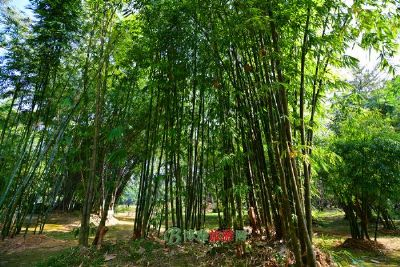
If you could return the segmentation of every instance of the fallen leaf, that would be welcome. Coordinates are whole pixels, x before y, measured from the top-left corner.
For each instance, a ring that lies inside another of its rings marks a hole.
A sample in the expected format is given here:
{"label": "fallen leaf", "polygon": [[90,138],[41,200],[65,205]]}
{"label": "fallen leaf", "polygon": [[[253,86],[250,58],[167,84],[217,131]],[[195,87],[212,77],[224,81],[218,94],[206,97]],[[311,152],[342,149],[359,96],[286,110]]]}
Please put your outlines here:
{"label": "fallen leaf", "polygon": [[142,247],[141,246],[138,250],[139,255],[140,254],[143,254],[146,250]]}
{"label": "fallen leaf", "polygon": [[105,257],[104,261],[109,261],[115,258],[116,258],[116,254],[108,254],[110,255],[106,254],[105,254],[104,258]]}

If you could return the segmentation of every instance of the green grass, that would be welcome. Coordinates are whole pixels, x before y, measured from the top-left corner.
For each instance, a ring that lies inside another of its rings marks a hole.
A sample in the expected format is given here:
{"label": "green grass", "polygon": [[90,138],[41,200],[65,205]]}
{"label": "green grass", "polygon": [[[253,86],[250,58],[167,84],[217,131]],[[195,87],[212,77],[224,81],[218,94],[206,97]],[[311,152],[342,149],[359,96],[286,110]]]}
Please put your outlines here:
{"label": "green grass", "polygon": [[73,232],[72,231],[70,232],[56,231],[52,231],[45,234],[49,237],[51,237],[56,239],[65,240],[76,240],[76,239]]}
{"label": "green grass", "polygon": [[[344,218],[344,213],[339,210],[328,210],[326,211],[314,211],[313,216],[314,220],[317,224],[314,228],[315,235],[314,236],[313,241],[315,245],[324,251],[329,253],[337,264],[340,266],[363,266],[367,267],[372,266],[400,266],[400,251],[386,251],[384,254],[375,252],[363,251],[355,249],[349,249],[338,246],[343,243],[345,239],[350,237],[348,223]],[[391,235],[378,234],[378,243],[383,241]],[[399,238],[393,242],[400,242],[400,236]]]}
{"label": "green grass", "polygon": [[115,209],[115,213],[134,213],[135,211],[135,207],[134,205],[130,205],[129,207],[126,205],[116,205]]}
{"label": "green grass", "polygon": [[34,250],[25,250],[21,252],[10,254],[12,255],[0,255],[0,266],[15,267],[29,267],[34,266],[34,263],[38,262],[43,259],[49,257],[53,255],[57,255],[58,251],[49,251],[45,249],[36,249]]}
{"label": "green grass", "polygon": [[218,214],[219,213],[209,213],[207,214],[206,215],[205,224],[205,228],[208,229],[217,229],[219,227]]}
{"label": "green grass", "polygon": [[[0,266],[41,266],[102,266],[123,266],[127,265],[142,266],[211,266],[206,262],[212,262],[219,266],[238,266],[237,264],[244,266],[252,266],[248,264],[256,252],[252,250],[252,256],[241,261],[236,260],[234,247],[224,247],[224,252],[212,253],[214,250],[213,245],[204,245],[193,243],[186,243],[185,245],[166,248],[159,243],[151,240],[130,240],[133,228],[133,217],[125,212],[116,216],[121,223],[113,226],[109,226],[109,230],[105,237],[105,244],[99,251],[94,248],[84,249],[76,247],[77,241],[70,229],[76,220],[75,215],[64,219],[63,216],[71,216],[57,214],[51,219],[51,223],[45,228],[45,234],[48,239],[43,243],[39,242],[31,247],[24,249],[19,249],[6,255],[0,255]],[[314,244],[323,251],[328,252],[339,266],[380,266],[384,267],[393,266],[400,266],[400,250],[385,251],[385,254],[343,248],[339,246],[349,237],[349,227],[342,211],[337,210],[317,211],[313,212],[315,234],[313,238]],[[378,234],[378,241],[386,245],[392,245],[397,242],[400,248],[400,237],[393,234]],[[218,213],[213,213],[206,214],[205,229],[218,229]],[[105,255],[116,254],[115,259],[105,262]],[[243,221],[248,221],[246,216]]]}
{"label": "green grass", "polygon": [[324,221],[333,221],[338,219],[339,218],[344,216],[344,212],[342,210],[338,209],[332,209],[328,210],[313,210],[312,213],[313,219]]}

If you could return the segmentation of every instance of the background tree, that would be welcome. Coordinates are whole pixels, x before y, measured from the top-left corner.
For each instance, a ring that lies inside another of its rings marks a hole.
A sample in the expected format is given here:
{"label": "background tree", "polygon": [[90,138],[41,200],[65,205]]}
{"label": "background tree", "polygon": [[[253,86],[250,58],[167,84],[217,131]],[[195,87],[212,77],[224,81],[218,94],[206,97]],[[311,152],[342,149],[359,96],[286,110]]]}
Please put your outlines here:
{"label": "background tree", "polygon": [[[368,232],[368,224],[371,219],[373,211],[375,212],[377,227],[379,220],[383,221],[385,226],[390,228],[394,226],[389,215],[398,201],[400,163],[398,159],[399,151],[399,138],[397,126],[397,118],[392,114],[397,114],[395,100],[398,96],[398,88],[393,92],[393,84],[397,79],[387,82],[384,87],[378,87],[380,83],[372,83],[371,74],[364,72],[362,76],[357,76],[351,84],[351,93],[335,97],[335,111],[331,127],[335,133],[330,141],[332,151],[340,156],[340,162],[331,169],[327,179],[322,181],[326,187],[333,192],[339,204],[344,210],[349,221],[352,238],[361,239],[365,238],[370,239]],[[384,92],[389,92],[384,104],[379,99]]]}

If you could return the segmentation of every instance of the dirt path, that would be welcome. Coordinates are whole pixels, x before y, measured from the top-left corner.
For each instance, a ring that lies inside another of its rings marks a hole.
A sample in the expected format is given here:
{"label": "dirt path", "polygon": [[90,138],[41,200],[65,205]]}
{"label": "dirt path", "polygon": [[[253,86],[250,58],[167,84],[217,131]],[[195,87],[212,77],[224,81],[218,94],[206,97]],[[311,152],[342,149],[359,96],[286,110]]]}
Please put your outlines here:
{"label": "dirt path", "polygon": [[[0,266],[9,267],[18,266],[24,267],[33,266],[38,262],[58,253],[63,250],[78,245],[78,242],[71,231],[80,224],[78,215],[55,213],[51,217],[46,225],[42,235],[33,235],[33,229],[29,229],[26,239],[21,235],[11,239],[6,239],[0,242]],[[129,213],[116,214],[112,224],[107,225],[110,229],[104,240],[112,241],[129,239],[131,233],[133,228],[133,216]]]}

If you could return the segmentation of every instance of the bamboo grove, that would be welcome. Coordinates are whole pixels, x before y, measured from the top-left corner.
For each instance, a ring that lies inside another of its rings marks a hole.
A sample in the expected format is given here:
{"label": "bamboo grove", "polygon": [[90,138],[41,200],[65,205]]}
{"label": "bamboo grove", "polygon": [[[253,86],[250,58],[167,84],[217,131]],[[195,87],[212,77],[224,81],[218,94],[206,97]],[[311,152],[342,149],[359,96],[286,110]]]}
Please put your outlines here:
{"label": "bamboo grove", "polygon": [[395,2],[385,1],[269,1],[216,0],[195,1],[155,0],[125,1],[31,0],[34,19],[22,15],[2,3],[2,46],[5,51],[1,57],[1,139],[0,222],[2,238],[26,232],[32,225],[41,233],[51,210],[81,210],[80,244],[88,246],[90,212],[101,213],[101,228],[127,184],[133,178],[138,188],[133,238],[144,238],[150,231],[178,227],[184,229],[201,229],[204,225],[209,202],[216,203],[220,228],[242,229],[246,223],[244,216],[251,209],[257,218],[251,226],[254,233],[263,232],[270,237],[287,240],[299,265],[316,266],[312,240],[311,189],[313,182],[312,159],[314,132],[320,104],[327,91],[341,86],[340,78],[334,75],[335,68],[356,65],[356,60],[345,53],[347,47],[355,42],[366,48],[373,47],[381,52],[382,66],[388,66],[387,58],[394,54],[398,15],[392,12]]}

